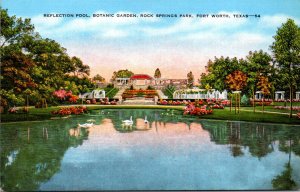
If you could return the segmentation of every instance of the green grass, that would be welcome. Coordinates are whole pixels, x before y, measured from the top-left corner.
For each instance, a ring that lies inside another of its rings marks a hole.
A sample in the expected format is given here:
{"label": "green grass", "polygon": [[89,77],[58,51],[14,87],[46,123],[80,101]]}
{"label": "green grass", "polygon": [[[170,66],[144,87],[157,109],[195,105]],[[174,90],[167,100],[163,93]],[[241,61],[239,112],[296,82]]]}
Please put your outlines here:
{"label": "green grass", "polygon": [[169,99],[173,99],[173,93],[175,92],[175,88],[173,87],[168,88],[168,87],[163,90],[164,95],[168,96]]}
{"label": "green grass", "polygon": [[240,111],[240,113],[235,114],[235,111],[233,110],[232,109],[231,113],[229,108],[225,108],[227,109],[214,109],[213,114],[209,115],[203,116],[203,118],[208,119],[217,119],[226,120],[241,121],[258,122],[277,123],[296,124],[300,124],[300,119],[296,118],[298,117],[289,118],[287,114],[275,114],[264,112],[266,113],[258,112],[254,113],[251,111]]}
{"label": "green grass", "polygon": [[111,98],[112,98],[116,95],[119,90],[120,89],[114,88],[105,88],[104,91],[105,89],[106,97]]}
{"label": "green grass", "polygon": [[[238,115],[234,113],[234,108],[231,113],[228,107],[225,109],[214,109],[213,114],[194,118],[213,119],[228,120],[239,121],[260,122],[275,123],[298,124],[300,124],[300,119],[297,119],[297,117],[289,118],[287,114],[272,114],[267,112],[263,113],[259,112],[254,113],[251,111],[242,111],[245,110],[243,107]],[[50,119],[52,116],[51,111],[59,109],[61,107],[57,106],[56,107],[40,108],[30,108],[29,113],[27,114],[1,114],[1,121],[4,122],[27,121],[40,120]],[[88,110],[105,109],[166,109],[183,110],[185,106],[174,106],[152,105],[91,105],[87,106]],[[251,110],[251,107],[245,108]]]}

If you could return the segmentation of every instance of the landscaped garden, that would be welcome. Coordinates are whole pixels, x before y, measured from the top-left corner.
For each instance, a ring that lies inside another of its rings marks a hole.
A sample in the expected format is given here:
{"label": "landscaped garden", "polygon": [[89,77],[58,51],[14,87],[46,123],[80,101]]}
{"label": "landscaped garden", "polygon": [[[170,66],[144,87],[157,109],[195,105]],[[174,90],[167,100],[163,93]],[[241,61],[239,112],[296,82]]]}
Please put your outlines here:
{"label": "landscaped garden", "polygon": [[127,91],[126,89],[122,95],[122,98],[126,99],[131,98],[138,97],[151,98],[155,98],[153,97],[158,96],[156,90],[148,90],[150,89],[145,90],[139,89],[141,90],[135,90],[127,89]]}

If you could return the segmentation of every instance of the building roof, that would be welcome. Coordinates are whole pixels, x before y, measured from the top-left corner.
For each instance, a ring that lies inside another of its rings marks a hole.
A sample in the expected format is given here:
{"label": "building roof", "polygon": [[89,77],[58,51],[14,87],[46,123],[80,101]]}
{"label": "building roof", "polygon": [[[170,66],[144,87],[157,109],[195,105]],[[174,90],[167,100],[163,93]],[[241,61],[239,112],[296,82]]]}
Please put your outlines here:
{"label": "building roof", "polygon": [[154,79],[152,77],[146,74],[136,74],[130,77],[132,78],[129,79],[134,80],[145,80],[145,79],[149,80]]}

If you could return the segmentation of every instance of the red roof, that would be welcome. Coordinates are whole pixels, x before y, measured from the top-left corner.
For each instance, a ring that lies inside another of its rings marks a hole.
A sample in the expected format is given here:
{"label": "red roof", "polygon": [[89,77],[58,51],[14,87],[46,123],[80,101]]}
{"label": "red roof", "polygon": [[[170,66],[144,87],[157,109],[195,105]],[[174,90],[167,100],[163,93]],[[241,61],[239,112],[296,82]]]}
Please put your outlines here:
{"label": "red roof", "polygon": [[154,79],[152,77],[146,74],[136,74],[130,77],[132,78],[129,79],[134,80],[136,79],[141,80],[145,80],[145,79],[149,80]]}

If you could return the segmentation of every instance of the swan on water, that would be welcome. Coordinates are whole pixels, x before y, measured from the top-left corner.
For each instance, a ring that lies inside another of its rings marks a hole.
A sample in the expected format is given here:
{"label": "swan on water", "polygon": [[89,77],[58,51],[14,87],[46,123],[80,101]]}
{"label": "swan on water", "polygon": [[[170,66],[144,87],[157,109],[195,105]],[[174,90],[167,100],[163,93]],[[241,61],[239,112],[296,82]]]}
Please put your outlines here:
{"label": "swan on water", "polygon": [[147,124],[150,122],[147,120],[147,116],[145,116],[144,123]]}
{"label": "swan on water", "polygon": [[133,116],[130,116],[130,120],[123,120],[122,122],[126,124],[133,124],[132,117]]}
{"label": "swan on water", "polygon": [[93,123],[85,123],[83,124],[78,124],[78,127],[89,128],[93,126],[95,124]]}

